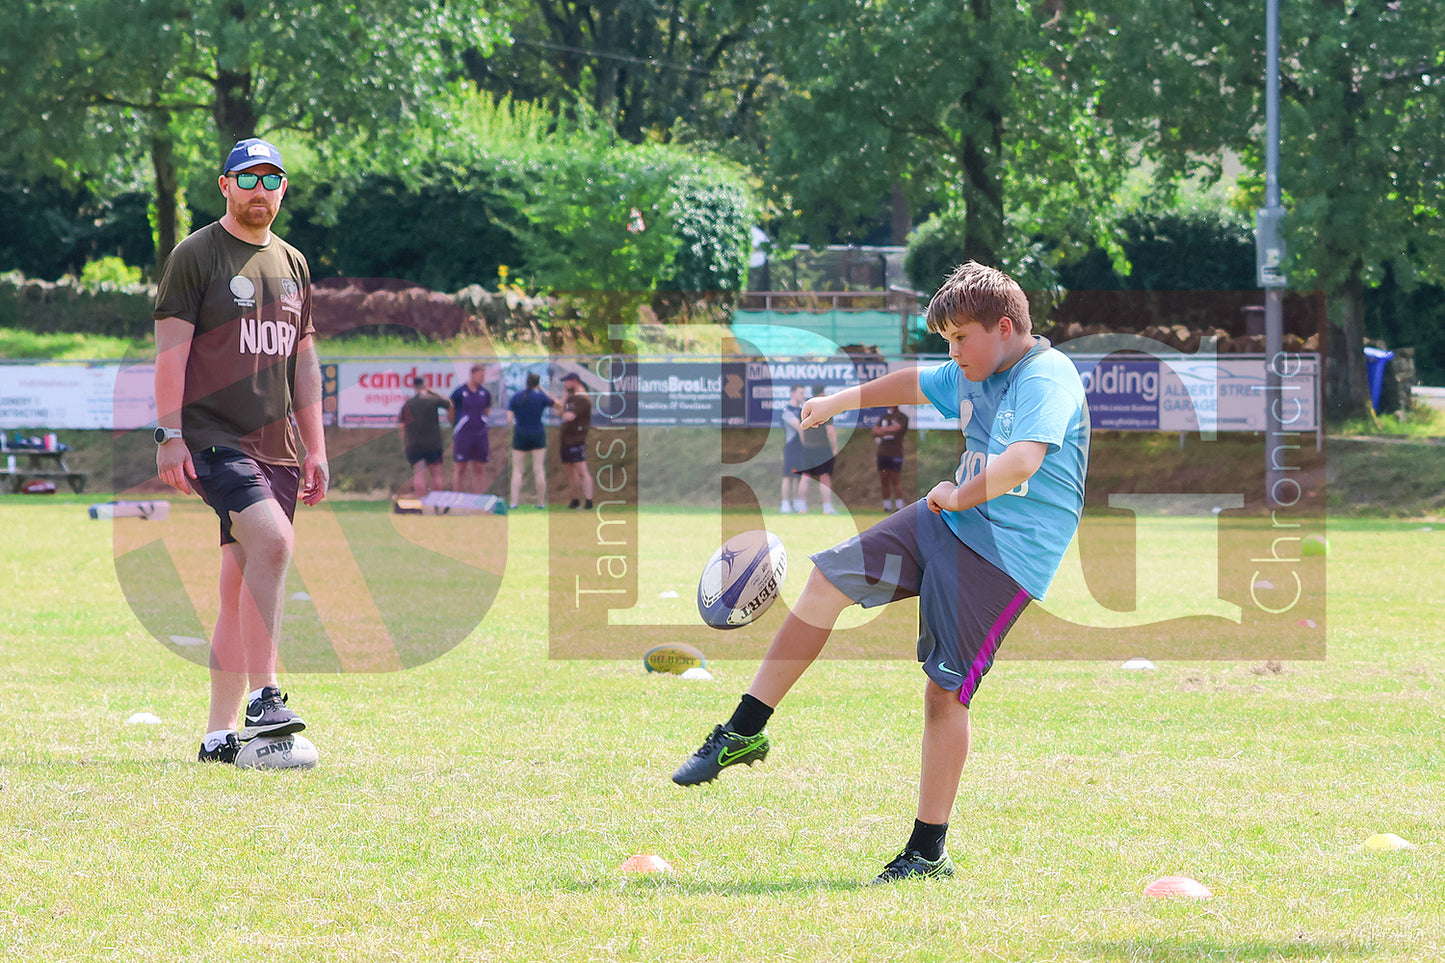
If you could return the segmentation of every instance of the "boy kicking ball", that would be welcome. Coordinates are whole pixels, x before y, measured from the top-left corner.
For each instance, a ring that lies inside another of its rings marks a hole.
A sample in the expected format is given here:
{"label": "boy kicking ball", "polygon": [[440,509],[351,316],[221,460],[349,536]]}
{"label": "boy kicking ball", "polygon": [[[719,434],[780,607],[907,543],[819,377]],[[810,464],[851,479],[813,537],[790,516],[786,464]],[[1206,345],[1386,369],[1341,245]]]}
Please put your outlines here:
{"label": "boy kicking ball", "polygon": [[765,726],[775,708],[821,652],[841,611],[852,603],[870,607],[909,597],[920,599],[919,657],[926,677],[918,807],[911,839],[873,882],[953,875],[944,840],[969,747],[969,706],[1005,635],[1031,599],[1042,599],[1077,528],[1083,504],[1089,430],[1085,391],[1074,364],[1045,340],[1032,335],[1027,299],[1018,284],[1003,272],[968,261],[951,274],[928,306],[927,327],[948,340],[950,361],[934,367],[899,370],[871,382],[806,401],[801,421],[805,429],[852,409],[928,403],[959,423],[967,443],[954,481],[940,481],[924,499],[813,558],[816,567],[729,721],[717,727],[671,777],[681,786],[710,782],[727,766],[763,760],[770,749]]}

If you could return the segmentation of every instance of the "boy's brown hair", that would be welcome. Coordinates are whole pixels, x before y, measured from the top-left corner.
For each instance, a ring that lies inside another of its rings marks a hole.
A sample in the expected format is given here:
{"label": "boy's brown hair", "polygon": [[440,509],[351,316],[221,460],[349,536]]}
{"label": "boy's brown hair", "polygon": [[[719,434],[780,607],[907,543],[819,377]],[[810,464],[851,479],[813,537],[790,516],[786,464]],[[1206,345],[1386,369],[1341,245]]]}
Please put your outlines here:
{"label": "boy's brown hair", "polygon": [[1001,318],[1007,316],[1013,321],[1017,332],[1031,334],[1031,322],[1027,298],[1019,284],[1010,276],[1001,271],[970,260],[957,267],[948,277],[931,300],[926,313],[927,330],[937,333],[947,324],[978,323],[987,330],[996,328]]}

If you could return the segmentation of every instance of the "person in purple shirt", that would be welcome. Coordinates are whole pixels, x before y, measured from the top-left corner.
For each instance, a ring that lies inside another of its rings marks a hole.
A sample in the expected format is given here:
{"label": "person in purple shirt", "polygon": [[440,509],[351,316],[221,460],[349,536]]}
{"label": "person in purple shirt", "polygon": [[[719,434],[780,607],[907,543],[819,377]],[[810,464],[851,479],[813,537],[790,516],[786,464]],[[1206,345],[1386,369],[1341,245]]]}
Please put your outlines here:
{"label": "person in purple shirt", "polygon": [[492,394],[483,384],[487,366],[483,362],[472,364],[468,380],[456,388],[450,396],[451,416],[453,427],[453,459],[454,465],[453,490],[481,494],[484,490],[484,470],[489,458],[488,414],[492,405]]}

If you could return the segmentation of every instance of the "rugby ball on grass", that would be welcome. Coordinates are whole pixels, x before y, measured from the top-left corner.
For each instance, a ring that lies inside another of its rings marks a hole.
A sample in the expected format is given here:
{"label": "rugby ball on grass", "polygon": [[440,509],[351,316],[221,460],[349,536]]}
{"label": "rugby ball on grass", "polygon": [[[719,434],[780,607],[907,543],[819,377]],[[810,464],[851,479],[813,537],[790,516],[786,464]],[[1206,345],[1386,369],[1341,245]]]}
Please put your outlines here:
{"label": "rugby ball on grass", "polygon": [[681,674],[689,669],[706,667],[706,659],[700,650],[684,643],[674,643],[657,646],[647,651],[643,659],[646,670],[650,672]]}
{"label": "rugby ball on grass", "polygon": [[752,530],[730,537],[707,563],[699,582],[697,597],[698,610],[704,622],[715,629],[732,629],[746,625],[762,615],[778,597],[787,569],[786,551],[780,539],[773,533],[763,530]]}
{"label": "rugby ball on grass", "polygon": [[259,736],[250,740],[243,745],[235,760],[237,768],[275,769],[308,769],[314,767],[319,759],[319,753],[314,744],[298,733],[282,735]]}

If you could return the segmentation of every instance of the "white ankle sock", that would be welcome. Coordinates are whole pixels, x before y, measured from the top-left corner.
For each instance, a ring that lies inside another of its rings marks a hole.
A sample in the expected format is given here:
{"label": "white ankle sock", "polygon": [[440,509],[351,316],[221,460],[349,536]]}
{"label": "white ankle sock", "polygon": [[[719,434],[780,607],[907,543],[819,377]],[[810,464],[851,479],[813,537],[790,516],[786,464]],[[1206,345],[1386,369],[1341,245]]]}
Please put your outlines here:
{"label": "white ankle sock", "polygon": [[236,730],[232,729],[225,729],[208,732],[203,739],[203,747],[207,750],[214,750],[218,748],[227,741],[229,735],[235,734]]}

